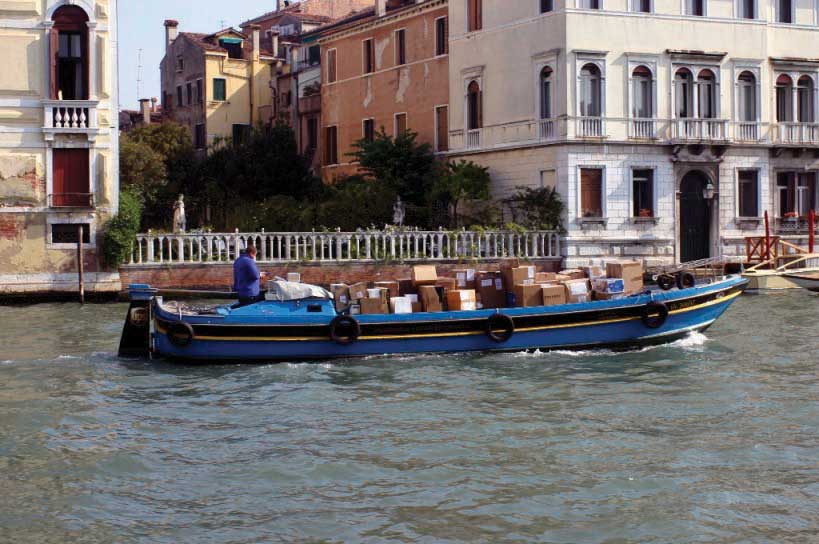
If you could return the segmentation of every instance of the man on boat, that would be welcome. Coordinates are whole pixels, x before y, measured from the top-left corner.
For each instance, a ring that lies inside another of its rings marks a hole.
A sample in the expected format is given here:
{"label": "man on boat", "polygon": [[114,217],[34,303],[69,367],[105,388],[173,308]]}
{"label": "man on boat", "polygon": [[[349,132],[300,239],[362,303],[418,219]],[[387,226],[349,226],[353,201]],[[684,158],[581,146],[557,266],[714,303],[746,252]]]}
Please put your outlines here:
{"label": "man on boat", "polygon": [[238,302],[231,307],[238,308],[256,303],[264,299],[264,294],[260,293],[260,280],[266,275],[259,272],[258,268],[255,261],[257,250],[253,244],[249,244],[245,250],[240,252],[240,256],[235,261],[233,265],[234,277],[234,284],[233,288],[238,296]]}

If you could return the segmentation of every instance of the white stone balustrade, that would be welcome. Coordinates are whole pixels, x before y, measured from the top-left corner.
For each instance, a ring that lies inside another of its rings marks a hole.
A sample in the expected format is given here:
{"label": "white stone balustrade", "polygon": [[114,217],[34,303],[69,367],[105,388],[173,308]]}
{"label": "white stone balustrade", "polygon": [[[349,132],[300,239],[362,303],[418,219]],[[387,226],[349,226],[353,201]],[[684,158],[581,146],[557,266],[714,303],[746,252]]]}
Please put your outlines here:
{"label": "white stone balustrade", "polygon": [[138,234],[133,247],[129,265],[167,265],[230,262],[250,243],[257,247],[257,261],[264,263],[376,262],[428,262],[460,260],[485,261],[506,258],[534,259],[561,258],[560,237],[556,231],[429,231],[390,231],[328,232],[189,233],[185,234],[155,233]]}
{"label": "white stone balustrade", "polygon": [[43,100],[43,129],[47,136],[52,136],[56,133],[80,133],[92,136],[99,130],[97,109],[98,101],[68,100]]}

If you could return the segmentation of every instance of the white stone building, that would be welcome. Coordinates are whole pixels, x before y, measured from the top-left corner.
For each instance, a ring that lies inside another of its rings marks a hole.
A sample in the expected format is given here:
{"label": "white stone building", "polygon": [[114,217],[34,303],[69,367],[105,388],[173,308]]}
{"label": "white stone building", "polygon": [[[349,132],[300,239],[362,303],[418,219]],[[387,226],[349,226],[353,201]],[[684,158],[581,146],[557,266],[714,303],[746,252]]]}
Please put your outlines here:
{"label": "white stone building", "polygon": [[819,71],[819,4],[812,0],[451,0],[449,4],[450,40],[450,154],[489,166],[496,196],[503,199],[518,186],[555,186],[566,201],[566,254],[568,266],[589,262],[590,257],[633,256],[652,264],[685,261],[714,256],[743,257],[746,237],[764,234],[762,216],[769,211],[773,231],[803,243],[808,210],[817,208],[817,171],[819,167],[819,125],[816,118]]}

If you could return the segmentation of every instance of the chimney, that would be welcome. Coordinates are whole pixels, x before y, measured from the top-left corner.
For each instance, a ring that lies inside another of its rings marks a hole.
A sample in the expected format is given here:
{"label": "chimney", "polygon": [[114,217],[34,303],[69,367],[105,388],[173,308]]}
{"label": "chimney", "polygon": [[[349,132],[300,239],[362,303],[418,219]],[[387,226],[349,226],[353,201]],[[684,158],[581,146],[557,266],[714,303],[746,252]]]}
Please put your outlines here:
{"label": "chimney", "polygon": [[151,100],[151,111],[152,113],[156,113],[157,109],[158,98],[156,97],[152,97]]}
{"label": "chimney", "polygon": [[164,21],[166,40],[166,54],[168,49],[173,42],[178,36],[178,27],[179,23],[175,20],[168,19]]}
{"label": "chimney", "polygon": [[386,1],[388,0],[376,0],[375,4],[376,8],[376,16],[378,17],[382,17],[387,14],[386,13]]}
{"label": "chimney", "polygon": [[258,62],[260,53],[260,33],[261,27],[257,24],[251,24],[247,26],[251,30],[252,36],[252,59]]}
{"label": "chimney", "polygon": [[281,9],[281,0],[276,0],[276,12],[280,11]]}
{"label": "chimney", "polygon": [[140,110],[142,117],[142,123],[148,126],[151,122],[151,111],[150,100],[146,98],[139,100],[140,106]]}
{"label": "chimney", "polygon": [[275,31],[271,33],[271,44],[272,52],[274,57],[278,57],[279,47],[279,31]]}

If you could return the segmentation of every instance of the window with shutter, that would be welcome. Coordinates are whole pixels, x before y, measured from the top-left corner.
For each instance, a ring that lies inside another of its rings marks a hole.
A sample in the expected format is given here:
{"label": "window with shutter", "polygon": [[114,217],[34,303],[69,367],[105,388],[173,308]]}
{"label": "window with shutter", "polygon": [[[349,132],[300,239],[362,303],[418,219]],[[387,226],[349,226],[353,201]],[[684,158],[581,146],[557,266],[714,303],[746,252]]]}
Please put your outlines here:
{"label": "window with shutter", "polygon": [[759,217],[758,196],[759,189],[758,186],[758,172],[755,170],[738,171],[738,209],[739,217],[754,218]]}
{"label": "window with shutter", "polygon": [[598,168],[582,168],[581,173],[581,216],[584,218],[599,218],[603,217],[602,193],[602,178],[603,170]]}

